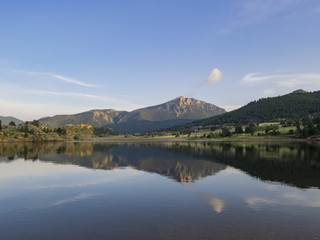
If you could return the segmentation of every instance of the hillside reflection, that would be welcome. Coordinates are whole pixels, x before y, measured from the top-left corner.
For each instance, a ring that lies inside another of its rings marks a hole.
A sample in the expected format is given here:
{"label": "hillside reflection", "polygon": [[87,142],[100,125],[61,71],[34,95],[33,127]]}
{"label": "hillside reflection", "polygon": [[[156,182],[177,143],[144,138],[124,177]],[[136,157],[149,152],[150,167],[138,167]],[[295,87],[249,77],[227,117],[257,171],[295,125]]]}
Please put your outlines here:
{"label": "hillside reflection", "polygon": [[111,170],[116,168],[129,166],[144,171],[157,173],[172,178],[179,182],[185,182],[194,181],[215,174],[220,171],[225,169],[228,165],[239,169],[246,172],[252,176],[259,178],[263,180],[280,182],[296,186],[302,188],[315,187],[320,188],[320,150],[319,146],[312,146],[307,144],[297,143],[278,144],[262,143],[255,144],[245,143],[184,142],[140,143],[99,143],[86,142],[82,143],[58,143],[36,144],[0,144],[0,161],[10,161],[20,157],[26,160],[38,160],[52,162],[58,164],[72,164],[94,169],[100,169]]}

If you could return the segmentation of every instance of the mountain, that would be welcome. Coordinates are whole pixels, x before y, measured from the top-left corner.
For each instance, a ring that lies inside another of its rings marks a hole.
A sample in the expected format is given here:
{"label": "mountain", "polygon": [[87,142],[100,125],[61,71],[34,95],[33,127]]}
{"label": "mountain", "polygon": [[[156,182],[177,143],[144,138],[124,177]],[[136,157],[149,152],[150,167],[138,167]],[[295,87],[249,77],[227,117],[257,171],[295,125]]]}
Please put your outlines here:
{"label": "mountain", "polygon": [[2,121],[2,124],[7,125],[12,121],[16,123],[16,125],[18,125],[24,122],[24,121],[21,120],[10,116],[6,117],[2,116],[0,116],[0,120]]}
{"label": "mountain", "polygon": [[139,133],[148,132],[177,125],[191,122],[198,119],[206,118],[224,113],[225,113],[225,110],[214,105],[198,100],[191,98],[186,98],[181,96],[170,101],[159,105],[138,109],[131,112],[121,111],[117,111],[112,109],[102,110],[94,110],[72,115],[57,115],[53,117],[48,117],[38,120],[47,127],[54,128],[64,126],[67,124],[83,124],[81,123],[89,124],[95,127],[108,127],[120,133]]}
{"label": "mountain", "polygon": [[91,125],[95,127],[102,127],[108,124],[112,124],[117,121],[126,114],[128,114],[128,112],[121,111],[117,111],[113,109],[109,109],[101,110],[95,109],[89,111],[71,115],[58,115],[51,117],[47,117],[39,119],[40,122],[45,126],[49,128],[53,128],[62,127],[68,124],[78,125],[79,124],[87,124]]}
{"label": "mountain", "polygon": [[282,96],[265,98],[254,101],[236,110],[216,116],[196,121],[188,125],[174,127],[170,130],[178,130],[184,128],[195,126],[210,125],[235,124],[242,124],[275,121],[282,119],[289,119],[302,118],[313,114],[320,113],[320,91],[308,92],[301,89]]}

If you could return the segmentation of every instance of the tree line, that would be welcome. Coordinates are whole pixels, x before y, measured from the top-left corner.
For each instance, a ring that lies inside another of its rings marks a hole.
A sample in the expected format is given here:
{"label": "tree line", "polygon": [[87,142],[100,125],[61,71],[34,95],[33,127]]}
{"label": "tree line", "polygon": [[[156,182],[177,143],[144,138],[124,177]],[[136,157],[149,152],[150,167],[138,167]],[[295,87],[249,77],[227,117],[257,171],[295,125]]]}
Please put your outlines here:
{"label": "tree line", "polygon": [[228,123],[237,124],[260,123],[262,122],[277,121],[283,119],[297,119],[305,117],[320,112],[320,91],[315,92],[307,93],[293,93],[282,96],[276,97],[264,98],[257,101],[254,101],[239,109],[235,110],[231,112],[195,122],[196,124],[205,125],[224,124]]}

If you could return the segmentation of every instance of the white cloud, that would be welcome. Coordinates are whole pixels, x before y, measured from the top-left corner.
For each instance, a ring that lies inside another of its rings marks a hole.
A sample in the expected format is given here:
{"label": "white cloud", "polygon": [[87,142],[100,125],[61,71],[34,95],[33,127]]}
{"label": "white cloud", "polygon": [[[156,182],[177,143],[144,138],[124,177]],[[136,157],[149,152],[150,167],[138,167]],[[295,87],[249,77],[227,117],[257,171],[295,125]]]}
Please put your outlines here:
{"label": "white cloud", "polygon": [[305,88],[313,90],[319,90],[320,88],[320,73],[306,73],[284,74],[272,74],[252,73],[248,73],[242,78],[242,82],[246,84],[269,84],[273,86],[275,85],[279,87],[294,89],[301,88],[305,89]]}
{"label": "white cloud", "polygon": [[15,101],[11,101],[0,99],[1,113],[0,115],[11,116],[18,118],[22,120],[31,120],[38,119],[42,117],[55,115],[58,114],[72,114],[82,112],[89,110],[89,109],[85,107],[75,106],[54,104],[38,103],[26,102],[17,100]]}
{"label": "white cloud", "polygon": [[41,77],[47,77],[60,80],[66,82],[81,86],[93,88],[98,86],[92,84],[86,83],[76,79],[58,74],[55,73],[45,72],[30,71],[13,69],[7,69],[7,70],[15,72],[24,74],[33,75]]}
{"label": "white cloud", "polygon": [[249,12],[257,12],[257,11],[261,14],[262,12],[264,16],[270,15],[278,12],[285,11],[292,6],[297,6],[304,2],[304,0],[247,0],[242,2],[242,6],[244,11]]}
{"label": "white cloud", "polygon": [[233,18],[219,33],[225,34],[230,32],[235,29],[254,24],[258,24],[262,21],[276,15],[281,13],[285,13],[289,14],[293,12],[296,13],[297,9],[301,9],[304,4],[306,4],[304,0],[247,0],[236,2],[236,6],[234,6],[237,11]]}
{"label": "white cloud", "polygon": [[82,82],[78,80],[68,77],[60,75],[54,74],[52,74],[48,73],[48,74],[57,79],[67,82],[75,84],[86,87],[96,87],[95,85]]}
{"label": "white cloud", "polygon": [[[51,95],[62,96],[74,98],[78,98],[82,99],[85,98],[89,99],[98,100],[100,104],[106,102],[109,106],[112,102],[115,105],[108,107],[115,108],[116,110],[125,109],[128,111],[133,110],[144,107],[146,106],[142,105],[141,105],[133,103],[129,100],[124,100],[123,98],[124,96],[107,97],[98,95],[88,94],[84,93],[68,92],[47,91],[40,91],[42,90],[36,91],[28,91],[29,93],[36,94],[45,95],[43,96]],[[95,108],[94,105],[93,108]]]}
{"label": "white cloud", "polygon": [[274,75],[268,76],[269,75],[264,76],[262,75],[261,77],[260,73],[249,73],[247,74],[243,77],[242,81],[246,83],[254,83],[268,80],[272,79],[278,75]]}
{"label": "white cloud", "polygon": [[71,97],[88,98],[105,101],[114,101],[112,102],[118,101],[117,99],[113,98],[96,95],[88,94],[84,93],[66,92],[47,91],[43,91],[39,90],[41,91],[27,91],[30,93],[34,94],[49,95],[53,95]]}
{"label": "white cloud", "polygon": [[244,105],[224,105],[226,106],[221,106],[222,108],[229,112],[230,111],[236,110],[237,109],[243,106]]}
{"label": "white cloud", "polygon": [[[136,104],[116,98],[107,98],[102,96],[98,96],[87,94],[76,93],[60,92],[34,91],[29,91],[29,93],[44,95],[40,98],[42,103],[29,102],[31,101],[0,99],[0,115],[7,116],[12,116],[18,118],[22,120],[32,120],[41,118],[47,116],[51,116],[59,114],[74,114],[87,111],[93,109],[106,109],[113,108],[117,110],[124,110],[129,111],[144,107],[144,106]],[[82,100],[85,98],[90,99],[97,100],[87,104],[82,106],[76,105],[75,101],[70,102],[66,103],[48,102],[48,95],[66,96],[67,97],[78,98]]]}
{"label": "white cloud", "polygon": [[47,73],[31,72],[24,72],[21,74],[20,70],[4,69],[0,69],[0,89],[5,89],[0,96],[0,115],[17,117],[22,120],[29,120],[38,119],[42,117],[60,114],[73,114],[90,110],[91,109],[108,109],[113,108],[117,110],[124,110],[129,111],[146,106],[137,103],[132,97],[125,96],[111,95],[104,92],[102,95],[100,89],[86,89],[80,92],[70,87],[68,89],[73,91],[63,91],[67,88],[61,84],[48,84],[49,76]]}
{"label": "white cloud", "polygon": [[197,83],[193,88],[192,90],[186,90],[184,94],[184,95],[188,97],[192,97],[197,91],[198,90],[204,86],[217,83],[217,82],[221,81],[223,77],[223,74],[218,68],[214,68],[207,77],[206,79],[201,82]]}
{"label": "white cloud", "polygon": [[213,84],[218,82],[222,80],[223,76],[223,74],[218,68],[214,68],[208,76],[205,82],[207,84]]}
{"label": "white cloud", "polygon": [[271,89],[266,89],[263,91],[264,95],[270,95],[275,94],[275,90]]}
{"label": "white cloud", "polygon": [[315,12],[313,13],[320,14],[320,8],[318,8],[313,11]]}

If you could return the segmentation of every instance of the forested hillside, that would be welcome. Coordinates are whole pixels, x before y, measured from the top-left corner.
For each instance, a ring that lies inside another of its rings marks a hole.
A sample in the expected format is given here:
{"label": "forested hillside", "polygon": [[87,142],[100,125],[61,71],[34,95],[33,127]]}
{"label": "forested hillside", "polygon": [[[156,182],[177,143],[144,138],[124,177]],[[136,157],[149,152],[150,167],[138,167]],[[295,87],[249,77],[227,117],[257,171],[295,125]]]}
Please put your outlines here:
{"label": "forested hillside", "polygon": [[296,119],[305,117],[313,114],[320,113],[320,91],[310,92],[306,92],[302,90],[298,90],[289,94],[281,96],[265,98],[254,101],[236,110],[216,116],[196,121],[185,126],[191,127],[192,126],[210,125],[237,124],[259,123],[262,122],[277,121],[283,119]]}

